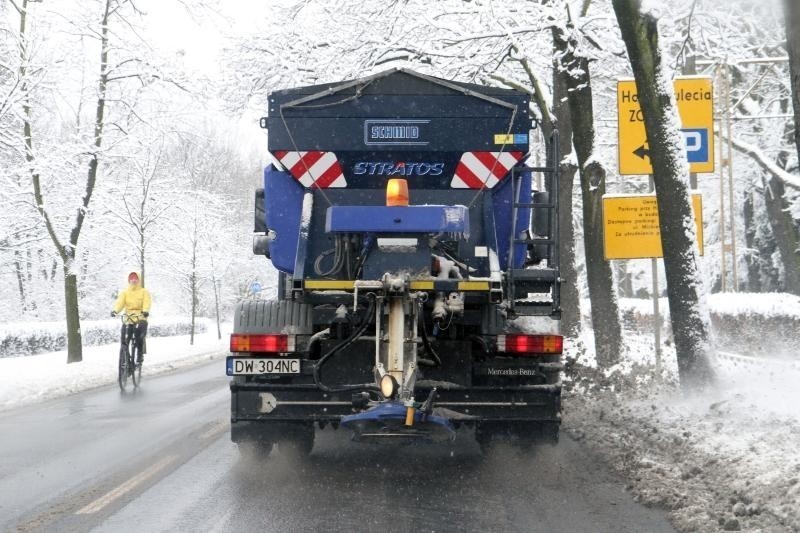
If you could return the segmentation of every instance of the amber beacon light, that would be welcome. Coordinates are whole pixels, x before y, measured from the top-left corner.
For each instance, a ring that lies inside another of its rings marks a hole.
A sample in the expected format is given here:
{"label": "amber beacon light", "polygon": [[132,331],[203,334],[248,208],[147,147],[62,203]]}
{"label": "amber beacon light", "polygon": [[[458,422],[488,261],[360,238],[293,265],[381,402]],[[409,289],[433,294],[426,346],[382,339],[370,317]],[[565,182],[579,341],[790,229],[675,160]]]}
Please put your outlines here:
{"label": "amber beacon light", "polygon": [[394,178],[389,180],[387,184],[386,195],[386,206],[409,206],[409,197],[407,180]]}

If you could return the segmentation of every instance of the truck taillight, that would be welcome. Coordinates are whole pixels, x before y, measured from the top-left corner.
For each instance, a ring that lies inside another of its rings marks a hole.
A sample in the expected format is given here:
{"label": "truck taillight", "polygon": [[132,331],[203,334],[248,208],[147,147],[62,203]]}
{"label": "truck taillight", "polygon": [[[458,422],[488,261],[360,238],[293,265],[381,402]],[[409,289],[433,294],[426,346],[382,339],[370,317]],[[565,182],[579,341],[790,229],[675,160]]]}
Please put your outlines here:
{"label": "truck taillight", "polygon": [[291,352],[295,351],[295,335],[265,334],[239,334],[233,333],[230,339],[230,352],[248,352],[271,353]]}
{"label": "truck taillight", "polygon": [[547,354],[561,354],[563,347],[563,337],[559,335],[536,335],[515,334],[511,335],[498,335],[497,340],[497,347],[499,352],[534,355]]}

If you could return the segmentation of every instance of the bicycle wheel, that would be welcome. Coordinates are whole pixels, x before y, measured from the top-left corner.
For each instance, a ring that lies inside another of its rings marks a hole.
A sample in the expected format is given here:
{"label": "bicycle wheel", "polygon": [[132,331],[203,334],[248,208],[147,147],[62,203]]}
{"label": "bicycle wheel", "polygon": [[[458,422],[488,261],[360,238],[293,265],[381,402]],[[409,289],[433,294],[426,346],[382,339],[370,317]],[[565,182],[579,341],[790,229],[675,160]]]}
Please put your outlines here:
{"label": "bicycle wheel", "polygon": [[129,361],[131,371],[131,375],[134,388],[138,388],[140,384],[141,380],[141,370],[142,364],[137,362],[141,348],[135,341],[132,341],[132,349]]}
{"label": "bicycle wheel", "polygon": [[128,379],[130,371],[128,367],[129,357],[127,346],[123,344],[120,348],[118,376],[118,381],[121,391],[125,392],[127,387]]}

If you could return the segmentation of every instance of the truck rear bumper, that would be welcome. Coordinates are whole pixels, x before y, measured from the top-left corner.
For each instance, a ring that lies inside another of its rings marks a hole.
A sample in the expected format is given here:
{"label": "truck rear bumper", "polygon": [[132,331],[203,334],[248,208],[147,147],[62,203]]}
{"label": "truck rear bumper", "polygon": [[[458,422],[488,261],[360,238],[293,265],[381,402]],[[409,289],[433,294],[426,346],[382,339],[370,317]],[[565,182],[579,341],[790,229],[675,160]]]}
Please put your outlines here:
{"label": "truck rear bumper", "polygon": [[[231,385],[231,422],[285,421],[331,423],[336,424],[344,417],[362,411],[364,407],[355,405],[351,392],[327,393],[319,390],[313,385],[284,385],[260,383],[233,383]],[[560,385],[525,385],[505,387],[455,387],[437,386],[438,395],[434,407],[448,413],[444,416],[457,426],[462,424],[470,425],[476,422],[505,421],[560,422]],[[431,389],[418,386],[416,390],[417,400],[424,400]]]}

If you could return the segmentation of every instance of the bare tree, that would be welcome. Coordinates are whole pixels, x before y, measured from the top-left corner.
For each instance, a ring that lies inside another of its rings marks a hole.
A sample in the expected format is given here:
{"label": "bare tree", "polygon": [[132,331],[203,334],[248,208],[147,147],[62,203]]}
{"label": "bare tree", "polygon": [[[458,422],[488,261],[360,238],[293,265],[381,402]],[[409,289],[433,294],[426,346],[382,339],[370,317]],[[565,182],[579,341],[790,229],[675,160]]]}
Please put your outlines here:
{"label": "bare tree", "polygon": [[34,196],[35,205],[61,260],[64,278],[65,311],[67,327],[68,353],[67,363],[80,362],[82,358],[82,346],[79,311],[77,274],[75,261],[78,243],[97,179],[99,159],[101,155],[105,122],[106,94],[108,80],[109,30],[109,18],[113,11],[112,0],[105,1],[100,21],[100,60],[97,81],[97,100],[95,110],[93,149],[89,155],[84,194],[78,207],[74,222],[66,240],[58,235],[55,225],[45,204],[41,183],[41,177],[36,165],[36,153],[34,147],[32,104],[30,93],[30,79],[28,75],[29,54],[28,21],[30,0],[24,0],[18,5],[14,0],[10,0],[19,15],[19,46],[20,54],[19,77],[24,100],[23,107],[23,141],[25,145],[25,157],[28,164]]}
{"label": "bare tree", "polygon": [[635,78],[649,145],[657,198],[669,304],[681,383],[686,389],[707,385],[714,377],[710,364],[710,346],[709,341],[710,319],[707,308],[701,301],[703,297],[702,284],[699,274],[699,257],[690,201],[688,165],[679,131],[679,121],[670,78],[666,74],[658,39],[658,20],[651,14],[641,12],[641,0],[612,0],[613,5]]}
{"label": "bare tree", "polygon": [[574,27],[568,14],[567,33],[560,27],[554,28],[554,37],[560,60],[559,68],[565,75],[573,137],[581,180],[585,257],[598,367],[607,368],[618,362],[622,349],[622,336],[616,292],[610,263],[605,260],[603,251],[602,198],[605,193],[606,170],[596,156],[594,117],[591,79],[588,59],[580,53]]}
{"label": "bare tree", "polygon": [[796,0],[784,0],[785,16],[785,27],[787,46],[790,64],[790,81],[792,97],[792,102],[794,114],[794,132],[793,136],[798,156],[798,161],[800,161],[800,7]]}
{"label": "bare tree", "polygon": [[164,139],[147,139],[139,154],[130,161],[131,171],[126,173],[125,186],[118,201],[121,205],[118,209],[114,209],[110,212],[121,220],[132,232],[132,246],[137,250],[139,269],[141,276],[141,285],[145,286],[146,276],[146,262],[148,247],[153,229],[169,212],[174,207],[167,197],[167,189],[176,185],[170,177],[165,175],[165,152]]}
{"label": "bare tree", "polygon": [[573,160],[573,131],[568,99],[567,73],[559,67],[559,61],[557,56],[554,60],[553,77],[553,113],[555,125],[559,132],[559,151],[562,155],[559,177],[559,231],[561,274],[563,281],[561,288],[562,310],[561,331],[567,336],[574,339],[578,338],[581,330],[581,321],[578,277],[575,264],[575,236],[573,220],[573,189],[575,175],[578,169]]}

